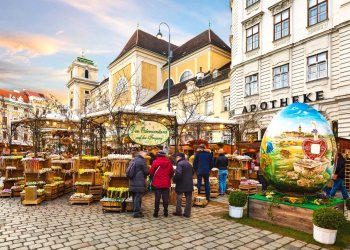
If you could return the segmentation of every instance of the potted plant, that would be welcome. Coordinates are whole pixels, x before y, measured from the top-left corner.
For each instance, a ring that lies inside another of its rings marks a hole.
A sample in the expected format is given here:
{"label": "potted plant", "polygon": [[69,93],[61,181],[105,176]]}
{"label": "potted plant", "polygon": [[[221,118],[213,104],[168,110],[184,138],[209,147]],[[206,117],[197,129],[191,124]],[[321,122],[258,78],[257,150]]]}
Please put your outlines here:
{"label": "potted plant", "polygon": [[346,224],[346,219],[344,215],[340,212],[332,208],[321,208],[313,211],[313,238],[318,242],[325,244],[334,244],[336,240],[337,229]]}
{"label": "potted plant", "polygon": [[243,216],[243,207],[246,205],[247,201],[247,195],[241,191],[231,191],[228,198],[229,204],[229,216],[233,218],[242,218]]}

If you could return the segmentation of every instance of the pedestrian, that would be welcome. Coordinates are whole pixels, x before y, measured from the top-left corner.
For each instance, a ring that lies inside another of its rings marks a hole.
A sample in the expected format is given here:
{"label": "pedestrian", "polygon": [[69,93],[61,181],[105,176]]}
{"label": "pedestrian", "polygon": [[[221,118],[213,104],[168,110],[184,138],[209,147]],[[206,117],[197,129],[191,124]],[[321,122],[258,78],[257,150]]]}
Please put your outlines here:
{"label": "pedestrian", "polygon": [[205,186],[206,197],[207,201],[210,201],[210,187],[209,180],[210,170],[212,169],[213,165],[213,158],[211,153],[206,151],[205,150],[205,146],[206,145],[202,144],[198,147],[198,150],[194,158],[193,165],[195,171],[197,175],[197,181],[198,195],[200,192],[202,183],[202,179],[204,178]]}
{"label": "pedestrian", "polygon": [[167,157],[165,151],[159,150],[150,170],[150,175],[152,178],[152,187],[154,188],[155,196],[155,205],[153,217],[157,218],[158,216],[160,204],[160,200],[162,197],[164,212],[164,217],[168,217],[169,193],[171,185],[171,179],[174,173],[174,169],[172,163]]}
{"label": "pedestrian", "polygon": [[226,182],[228,174],[228,159],[225,155],[225,153],[223,149],[221,147],[218,152],[219,155],[218,156],[215,161],[215,167],[219,169],[219,195],[224,195],[226,192]]}
{"label": "pedestrian", "polygon": [[[143,217],[143,213],[141,211],[142,196],[146,189],[146,184],[145,180],[149,172],[149,170],[145,159],[147,155],[147,153],[143,151],[140,151],[135,157],[130,164],[127,171],[127,175],[129,179],[129,190],[132,194],[133,202],[134,206],[133,215],[134,218],[141,218]],[[133,172],[131,173],[129,175],[129,172]]]}
{"label": "pedestrian", "polygon": [[[189,218],[191,214],[192,201],[193,183],[193,169],[190,163],[185,159],[185,155],[182,153],[178,153],[176,156],[176,162],[177,168],[176,166],[175,174],[173,180],[176,185],[175,189],[176,195],[176,211],[172,215],[179,216],[183,216]],[[182,197],[184,193],[186,200],[185,210],[182,215]]]}
{"label": "pedestrian", "polygon": [[335,172],[333,176],[333,185],[331,191],[329,192],[329,196],[333,197],[340,186],[341,190],[341,191],[343,199],[345,200],[349,198],[349,195],[344,185],[345,171],[345,160],[341,153],[339,151],[337,154],[336,165],[336,167]]}

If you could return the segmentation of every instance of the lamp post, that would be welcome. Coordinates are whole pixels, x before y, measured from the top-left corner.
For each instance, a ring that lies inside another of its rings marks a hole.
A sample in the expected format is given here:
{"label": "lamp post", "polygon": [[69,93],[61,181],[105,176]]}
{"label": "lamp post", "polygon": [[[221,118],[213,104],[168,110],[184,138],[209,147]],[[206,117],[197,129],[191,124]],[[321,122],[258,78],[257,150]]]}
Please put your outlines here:
{"label": "lamp post", "polygon": [[168,24],[164,22],[161,22],[159,25],[159,30],[156,36],[159,40],[160,39],[162,38],[162,34],[160,30],[161,25],[165,25],[168,29],[169,33],[168,50],[168,111],[169,113],[171,109],[170,98],[170,62],[172,57],[172,53],[170,45],[170,28]]}

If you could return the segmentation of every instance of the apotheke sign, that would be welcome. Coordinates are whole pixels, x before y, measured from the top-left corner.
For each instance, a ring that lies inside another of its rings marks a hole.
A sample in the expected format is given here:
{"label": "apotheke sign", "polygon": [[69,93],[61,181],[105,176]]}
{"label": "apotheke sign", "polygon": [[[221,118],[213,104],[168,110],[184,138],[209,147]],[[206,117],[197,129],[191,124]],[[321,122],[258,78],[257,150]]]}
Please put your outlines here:
{"label": "apotheke sign", "polygon": [[287,106],[291,103],[299,102],[308,103],[316,101],[324,100],[324,95],[323,91],[318,91],[314,94],[310,93],[296,96],[292,96],[291,98],[282,98],[278,100],[274,100],[266,102],[261,102],[258,106],[257,104],[253,104],[249,106],[244,106],[242,113],[242,114],[254,112],[260,110],[265,110],[282,107],[286,107]]}
{"label": "apotheke sign", "polygon": [[139,144],[142,145],[150,146],[159,145],[168,140],[169,136],[169,130],[162,124],[157,122],[151,121],[142,121],[142,122],[135,124],[131,126],[128,132],[129,136],[134,142]]}

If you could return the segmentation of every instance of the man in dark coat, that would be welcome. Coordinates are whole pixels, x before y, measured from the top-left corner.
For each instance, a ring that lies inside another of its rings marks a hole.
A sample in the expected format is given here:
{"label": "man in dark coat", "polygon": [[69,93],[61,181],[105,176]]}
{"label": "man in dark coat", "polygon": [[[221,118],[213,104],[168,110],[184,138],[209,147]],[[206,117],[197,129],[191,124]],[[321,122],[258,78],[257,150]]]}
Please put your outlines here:
{"label": "man in dark coat", "polygon": [[202,143],[198,148],[199,150],[196,154],[194,158],[193,167],[197,174],[197,183],[198,193],[199,195],[202,183],[202,180],[204,177],[206,196],[206,198],[209,202],[210,198],[210,188],[209,179],[210,171],[213,167],[213,158],[212,154],[206,151],[205,152],[205,147]]}
{"label": "man in dark coat", "polygon": [[333,178],[333,185],[329,195],[333,197],[339,187],[341,188],[341,192],[344,200],[345,200],[349,198],[349,195],[344,185],[345,173],[345,160],[341,153],[338,152],[337,155],[336,164],[335,175]]}
{"label": "man in dark coat", "polygon": [[146,184],[145,180],[149,172],[145,159],[147,155],[147,153],[143,151],[142,151],[134,158],[135,164],[135,174],[134,178],[130,179],[129,180],[129,191],[132,192],[133,201],[134,205],[134,215],[133,213],[134,218],[139,218],[143,217],[143,215],[141,211],[141,208],[142,196],[146,189]]}
{"label": "man in dark coat", "polygon": [[[193,177],[193,169],[189,162],[185,159],[185,155],[182,153],[178,153],[176,156],[177,166],[175,171],[175,175],[173,180],[176,185],[175,189],[176,195],[176,212],[173,213],[173,215],[178,216],[190,217],[191,213],[192,202],[193,180],[192,175]],[[183,193],[186,198],[186,204],[184,214],[182,214],[182,210],[181,203]]]}

